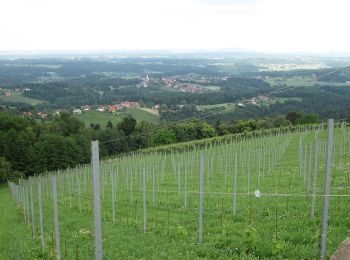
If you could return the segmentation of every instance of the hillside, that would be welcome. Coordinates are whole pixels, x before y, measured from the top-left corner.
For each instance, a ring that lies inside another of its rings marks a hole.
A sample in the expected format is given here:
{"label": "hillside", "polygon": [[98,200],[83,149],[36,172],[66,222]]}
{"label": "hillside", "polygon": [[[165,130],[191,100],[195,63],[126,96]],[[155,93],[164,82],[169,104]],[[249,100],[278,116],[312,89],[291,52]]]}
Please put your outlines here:
{"label": "hillside", "polygon": [[33,106],[44,103],[44,101],[39,100],[26,97],[19,95],[15,95],[11,96],[0,96],[0,103],[2,102],[19,103],[26,103]]}
{"label": "hillside", "polygon": [[142,121],[142,120],[150,122],[155,124],[159,123],[160,116],[152,112],[139,108],[135,107],[133,108],[127,108],[126,112],[109,113],[105,112],[100,112],[93,110],[88,111],[84,112],[80,115],[76,115],[76,117],[83,121],[88,128],[92,122],[94,124],[99,124],[104,129],[110,120],[114,125],[122,121],[123,118],[130,115],[138,121]]}
{"label": "hillside", "polygon": [[[225,258],[230,259],[283,258],[307,259],[319,257],[320,222],[322,217],[326,143],[326,131],[322,129],[301,129],[296,132],[278,132],[272,135],[232,140],[226,139],[198,146],[184,152],[166,152],[142,153],[101,161],[100,166],[103,254],[106,259],[131,257],[136,258]],[[80,167],[32,178],[34,219],[31,218],[31,205],[25,202],[31,183],[23,180],[20,186],[12,186],[13,191],[26,190],[19,202],[29,223],[35,223],[35,236],[39,236],[38,207],[38,196],[42,198],[45,223],[44,231],[47,242],[44,252],[51,251],[50,234],[54,233],[52,210],[52,176],[57,175],[57,192],[61,253],[71,257],[77,254],[84,259],[94,258],[91,176],[90,164]],[[349,160],[347,154],[350,143],[350,129],[343,126],[335,129],[329,214],[327,252],[328,257],[347,235],[350,211],[348,205],[349,183],[348,174]],[[202,206],[203,210],[202,242],[198,243],[199,230],[198,213]],[[200,186],[200,172],[203,172],[203,193],[199,192]],[[42,195],[38,194],[37,183],[42,184]]]}
{"label": "hillside", "polygon": [[23,216],[21,210],[17,207],[16,203],[11,196],[7,187],[5,186],[0,186],[0,198],[1,196],[0,205],[0,259],[4,260],[21,259],[39,259],[43,257],[47,257],[46,253],[41,252],[40,245],[36,243],[37,241],[33,240],[28,232],[28,227],[23,220]]}

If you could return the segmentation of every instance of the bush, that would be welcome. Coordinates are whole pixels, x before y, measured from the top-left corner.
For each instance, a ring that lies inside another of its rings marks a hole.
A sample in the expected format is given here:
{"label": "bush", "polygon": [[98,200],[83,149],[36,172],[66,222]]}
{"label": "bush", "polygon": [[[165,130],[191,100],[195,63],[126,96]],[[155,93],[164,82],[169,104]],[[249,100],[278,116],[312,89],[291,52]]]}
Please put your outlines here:
{"label": "bush", "polygon": [[0,157],[0,184],[3,183],[5,183],[9,178],[10,180],[12,176],[12,172],[11,165],[4,157]]}

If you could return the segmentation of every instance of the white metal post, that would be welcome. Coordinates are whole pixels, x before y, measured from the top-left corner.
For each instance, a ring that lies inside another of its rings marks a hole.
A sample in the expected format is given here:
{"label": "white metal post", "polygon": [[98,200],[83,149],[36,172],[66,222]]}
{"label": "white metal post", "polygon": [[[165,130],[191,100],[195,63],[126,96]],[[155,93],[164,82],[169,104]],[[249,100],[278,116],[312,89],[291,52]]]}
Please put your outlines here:
{"label": "white metal post", "polygon": [[328,216],[329,199],[330,187],[330,183],[331,169],[332,163],[333,141],[333,133],[334,123],[333,119],[329,119],[328,121],[327,134],[327,142],[326,163],[326,167],[325,180],[324,189],[323,208],[322,229],[321,238],[320,255],[320,259],[322,260],[326,258],[326,238],[327,234]]}
{"label": "white metal post", "polygon": [[94,221],[94,229],[95,251],[95,259],[98,260],[102,260],[102,240],[101,223],[100,200],[100,189],[99,166],[99,142],[97,141],[92,141],[91,144],[92,163],[93,179],[92,181],[93,195]]}

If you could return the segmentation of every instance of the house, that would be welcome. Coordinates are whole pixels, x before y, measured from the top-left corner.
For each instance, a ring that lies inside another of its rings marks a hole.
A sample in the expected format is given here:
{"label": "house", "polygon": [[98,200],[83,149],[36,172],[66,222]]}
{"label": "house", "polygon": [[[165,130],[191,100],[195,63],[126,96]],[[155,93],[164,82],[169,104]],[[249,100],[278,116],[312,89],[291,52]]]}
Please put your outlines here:
{"label": "house", "polygon": [[81,115],[82,112],[81,109],[73,109],[73,114],[76,115]]}
{"label": "house", "polygon": [[106,108],[105,106],[99,106],[96,110],[100,112],[105,112]]}
{"label": "house", "polygon": [[154,106],[151,108],[157,110],[160,108],[160,105],[158,104]]}
{"label": "house", "polygon": [[25,117],[32,118],[33,115],[32,112],[23,112],[23,116]]}
{"label": "house", "polygon": [[12,92],[7,91],[3,94],[8,97],[8,96],[12,96]]}
{"label": "house", "polygon": [[85,106],[81,106],[81,110],[84,111],[89,111],[91,108],[91,106],[87,105],[83,105]]}
{"label": "house", "polygon": [[138,102],[124,101],[123,103],[122,101],[120,105],[123,107],[135,107],[139,106],[139,103]]}
{"label": "house", "polygon": [[37,112],[37,116],[43,119],[46,119],[48,117],[48,113],[44,112]]}
{"label": "house", "polygon": [[121,102],[120,105],[123,107],[130,107],[130,105],[128,101],[123,101],[125,102]]}
{"label": "house", "polygon": [[259,99],[263,101],[267,101],[268,99],[268,97],[266,96],[261,95],[260,97],[259,95]]}
{"label": "house", "polygon": [[108,105],[107,107],[108,111],[113,113],[122,108],[120,105]]}
{"label": "house", "polygon": [[59,114],[64,113],[68,111],[65,109],[58,109],[53,113],[56,115],[61,115]]}

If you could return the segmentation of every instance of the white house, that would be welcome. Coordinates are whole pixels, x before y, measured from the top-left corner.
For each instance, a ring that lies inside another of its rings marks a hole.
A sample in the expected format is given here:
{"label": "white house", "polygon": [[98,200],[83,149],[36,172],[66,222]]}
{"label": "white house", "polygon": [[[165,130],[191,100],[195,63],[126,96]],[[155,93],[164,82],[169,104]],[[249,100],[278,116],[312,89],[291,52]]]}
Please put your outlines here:
{"label": "white house", "polygon": [[76,115],[81,115],[82,112],[81,109],[73,109],[73,114]]}

